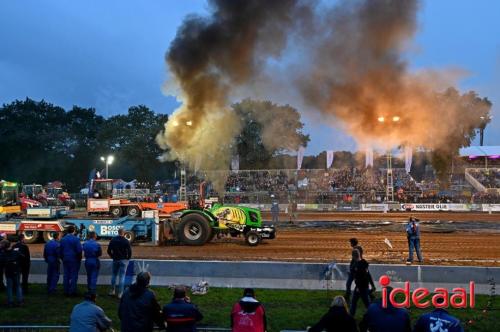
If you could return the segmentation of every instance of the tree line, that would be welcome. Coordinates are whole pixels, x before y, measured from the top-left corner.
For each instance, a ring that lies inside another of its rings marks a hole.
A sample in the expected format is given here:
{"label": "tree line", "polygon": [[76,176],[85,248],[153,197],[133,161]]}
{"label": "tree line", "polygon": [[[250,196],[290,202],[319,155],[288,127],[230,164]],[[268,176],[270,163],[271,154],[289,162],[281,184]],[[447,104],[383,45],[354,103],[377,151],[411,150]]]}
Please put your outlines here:
{"label": "tree line", "polygon": [[[37,101],[27,98],[22,101],[18,100],[0,107],[0,149],[2,156],[0,166],[0,178],[25,184],[32,183],[44,184],[56,180],[62,181],[70,191],[76,191],[86,185],[90,171],[94,168],[101,170],[105,168],[105,164],[100,160],[101,156],[113,155],[115,161],[109,168],[110,178],[121,178],[127,181],[134,179],[152,184],[159,180],[172,179],[179,164],[175,161],[160,162],[162,152],[154,138],[163,129],[169,115],[156,113],[143,105],[131,106],[126,113],[106,118],[96,113],[95,109],[75,106],[67,110],[43,100]],[[304,126],[300,119],[300,114],[294,107],[277,105],[268,101],[247,100],[232,105],[234,111],[243,119],[244,130],[235,140],[241,168],[268,168],[275,157],[285,152],[290,138],[295,138],[305,146],[310,138],[302,132]],[[276,139],[282,144],[266,144],[266,135],[263,125],[264,121],[274,123]],[[233,144],[233,142],[214,142],[214,144]],[[279,113],[279,118],[272,115]]]}
{"label": "tree line", "polygon": [[100,159],[101,156],[114,155],[115,163],[110,166],[110,178],[134,179],[149,182],[168,177],[175,167],[173,163],[163,163],[158,160],[161,151],[155,142],[155,135],[161,130],[169,115],[156,113],[142,105],[130,107],[127,113],[106,118],[97,114],[95,109],[76,106],[67,111],[46,101],[36,101],[28,98],[22,101],[17,100],[0,108],[0,150],[2,154],[0,165],[0,178],[23,183],[35,183],[44,184],[50,181],[62,180],[71,191],[78,190],[87,183],[92,168],[103,169],[105,165]]}

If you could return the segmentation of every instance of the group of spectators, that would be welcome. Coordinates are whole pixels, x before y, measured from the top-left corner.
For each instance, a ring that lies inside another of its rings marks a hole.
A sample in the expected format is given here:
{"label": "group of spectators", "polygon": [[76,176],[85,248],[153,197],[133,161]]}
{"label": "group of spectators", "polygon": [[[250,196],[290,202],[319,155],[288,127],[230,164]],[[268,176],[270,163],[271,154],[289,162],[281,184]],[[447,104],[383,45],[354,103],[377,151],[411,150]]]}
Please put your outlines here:
{"label": "group of spectators", "polygon": [[[197,323],[203,319],[203,315],[187,295],[185,286],[175,286],[172,301],[161,307],[154,292],[150,289],[151,273],[143,271],[137,274],[135,283],[127,283],[125,279],[132,253],[129,242],[124,238],[123,229],[119,229],[117,236],[110,241],[107,252],[113,260],[111,287],[108,295],[117,296],[120,300],[118,311],[121,331],[152,331],[155,325],[170,332],[195,332]],[[356,238],[350,239],[352,258],[349,267],[345,297],[339,296],[335,297],[329,310],[318,322],[308,329],[312,332],[329,331],[412,332],[410,317],[405,309],[395,308],[389,300],[387,306],[383,307],[380,299],[375,299],[374,295],[376,288],[369,270],[369,264],[363,257],[364,251]],[[111,327],[112,321],[97,304],[96,286],[99,273],[102,251],[94,232],[89,232],[87,241],[82,244],[76,235],[74,227],[69,227],[67,234],[59,241],[58,234],[44,246],[44,256],[47,266],[47,290],[49,295],[56,291],[61,261],[64,269],[63,289],[66,296],[76,296],[76,286],[82,255],[85,257],[85,267],[87,274],[87,290],[83,301],[73,308],[70,319],[71,331],[103,331]],[[4,273],[6,278],[8,304],[14,306],[13,293],[17,296],[17,305],[23,305],[23,291],[27,291],[30,261],[30,254],[22,235],[12,244],[4,234],[0,242],[0,262],[2,286]],[[236,332],[263,332],[267,330],[267,321],[265,308],[257,299],[253,289],[248,288],[243,291],[243,297],[235,303],[229,316],[232,330]],[[419,317],[413,328],[413,332],[432,332],[436,331],[459,332],[463,331],[459,320],[452,316],[442,307]],[[408,263],[413,262],[413,251],[416,250],[418,261],[423,262],[420,250],[420,233],[417,219],[411,217],[405,228],[408,237],[409,253]],[[358,325],[354,318],[359,300],[364,304],[366,311]],[[392,290],[388,287],[388,297]]]}
{"label": "group of spectators", "polygon": [[[360,331],[381,332],[389,331],[394,332],[443,332],[464,332],[459,320],[451,315],[443,308],[438,308],[419,317],[412,330],[410,316],[406,309],[394,307],[391,301],[387,301],[387,306],[383,307],[381,299],[375,299],[375,285],[369,269],[369,264],[363,257],[363,249],[356,238],[351,238],[350,240],[352,258],[349,267],[345,296],[339,296],[335,297],[328,312],[316,324],[309,328],[309,332],[333,331],[354,332]],[[407,233],[409,248],[409,255],[408,262],[413,262],[413,250],[416,251],[419,262],[423,262],[420,250],[420,233],[417,219],[411,218],[405,228]],[[357,310],[357,303],[361,298],[366,310],[358,326],[354,318]],[[392,288],[387,286],[387,297],[391,298]],[[351,289],[353,282],[355,286],[354,293]],[[438,303],[444,307],[443,301]]]}
{"label": "group of spectators", "polygon": [[469,173],[485,187],[488,188],[500,188],[500,169],[492,168],[494,169],[469,169]]}
{"label": "group of spectators", "polygon": [[[150,272],[142,272],[137,275],[136,282],[126,289],[119,303],[118,314],[120,321],[120,328],[122,332],[152,331],[155,326],[161,329],[165,329],[170,332],[196,332],[196,323],[203,319],[203,315],[195,304],[191,302],[184,286],[175,286],[172,301],[161,307],[154,292],[149,288],[151,277]],[[267,322],[265,310],[261,303],[257,300],[253,289],[248,288],[243,291],[243,297],[234,304],[229,318],[232,330],[236,332],[263,332],[267,330]],[[70,321],[70,332],[103,331],[111,327],[112,321],[96,303],[96,296],[92,293],[86,293],[84,301],[73,308]]]}
{"label": "group of spectators", "polygon": [[[100,258],[102,255],[102,250],[100,244],[96,241],[97,237],[95,232],[91,231],[87,234],[87,239],[82,245],[80,239],[76,234],[76,230],[74,226],[70,225],[65,236],[59,241],[59,233],[54,233],[53,238],[45,244],[44,251],[44,259],[47,264],[47,288],[48,294],[54,294],[59,280],[61,261],[64,269],[63,288],[65,296],[76,296],[78,276],[83,256],[85,257],[85,268],[87,275],[87,289],[90,294],[95,294],[100,270]],[[125,286],[126,271],[129,266],[129,261],[132,255],[132,250],[129,242],[124,236],[124,229],[120,228],[116,237],[112,238],[108,245],[107,253],[113,259],[112,268],[111,287],[109,295],[116,295],[119,299],[122,296]],[[130,268],[133,269],[133,263]]]}

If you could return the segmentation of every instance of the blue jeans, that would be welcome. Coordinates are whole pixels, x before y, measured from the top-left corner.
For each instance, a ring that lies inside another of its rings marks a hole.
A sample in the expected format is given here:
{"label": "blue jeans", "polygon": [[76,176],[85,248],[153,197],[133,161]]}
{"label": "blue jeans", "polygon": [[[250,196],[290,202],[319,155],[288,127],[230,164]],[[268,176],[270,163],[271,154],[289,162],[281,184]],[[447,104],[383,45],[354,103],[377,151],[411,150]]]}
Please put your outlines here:
{"label": "blue jeans", "polygon": [[58,259],[49,259],[47,263],[48,264],[47,269],[47,287],[48,293],[54,293],[56,290],[60,275],[60,263]]}
{"label": "blue jeans", "polygon": [[123,294],[125,282],[125,275],[126,269],[128,265],[128,260],[113,260],[112,268],[111,287],[114,291],[116,283],[117,276],[118,278],[118,284],[119,282],[118,289],[118,294]]}
{"label": "blue jeans", "polygon": [[76,295],[78,275],[80,267],[80,261],[68,260],[63,262],[64,275],[63,280],[63,286],[65,295]]}
{"label": "blue jeans", "polygon": [[354,318],[356,311],[357,307],[357,303],[360,298],[363,302],[365,306],[367,309],[370,303],[369,290],[368,288],[364,289],[359,289],[356,287],[354,291],[351,303],[350,309],[350,313]]}
{"label": "blue jeans", "polygon": [[20,280],[20,276],[21,275],[17,274],[13,276],[6,276],[7,290],[7,296],[8,304],[13,304],[13,292],[15,291],[18,303],[22,303],[23,301],[23,296],[21,284]]}
{"label": "blue jeans", "polygon": [[409,256],[408,261],[412,262],[413,260],[413,250],[415,250],[417,257],[420,262],[422,261],[422,258],[420,248],[420,239],[418,238],[408,238],[409,252]]}
{"label": "blue jeans", "polygon": [[100,267],[100,263],[99,259],[93,258],[87,258],[85,261],[85,267],[87,274],[87,285],[88,291],[92,292],[96,292],[97,279],[98,277]]}

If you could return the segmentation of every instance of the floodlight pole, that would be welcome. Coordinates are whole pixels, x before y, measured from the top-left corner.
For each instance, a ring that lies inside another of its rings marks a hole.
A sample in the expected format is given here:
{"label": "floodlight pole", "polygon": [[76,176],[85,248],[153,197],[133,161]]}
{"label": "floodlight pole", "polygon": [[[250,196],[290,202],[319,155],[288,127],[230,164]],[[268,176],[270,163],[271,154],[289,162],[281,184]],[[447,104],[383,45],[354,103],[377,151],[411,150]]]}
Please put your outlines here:
{"label": "floodlight pole", "polygon": [[389,201],[389,197],[391,202],[395,201],[394,200],[394,190],[393,179],[392,158],[392,151],[389,149],[387,152],[387,175],[386,180],[387,184],[386,189],[386,201]]}

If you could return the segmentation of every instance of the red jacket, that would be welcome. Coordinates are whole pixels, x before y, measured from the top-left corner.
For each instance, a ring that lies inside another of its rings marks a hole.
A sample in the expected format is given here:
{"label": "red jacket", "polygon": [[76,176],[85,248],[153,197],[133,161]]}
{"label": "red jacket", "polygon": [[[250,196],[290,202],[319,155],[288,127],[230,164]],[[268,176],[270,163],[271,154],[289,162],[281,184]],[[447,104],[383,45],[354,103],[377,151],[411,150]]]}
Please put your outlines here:
{"label": "red jacket", "polygon": [[267,330],[267,325],[264,307],[261,304],[261,303],[254,298],[250,297],[244,297],[237,303],[233,307],[231,314],[231,324],[233,332],[263,332]]}

